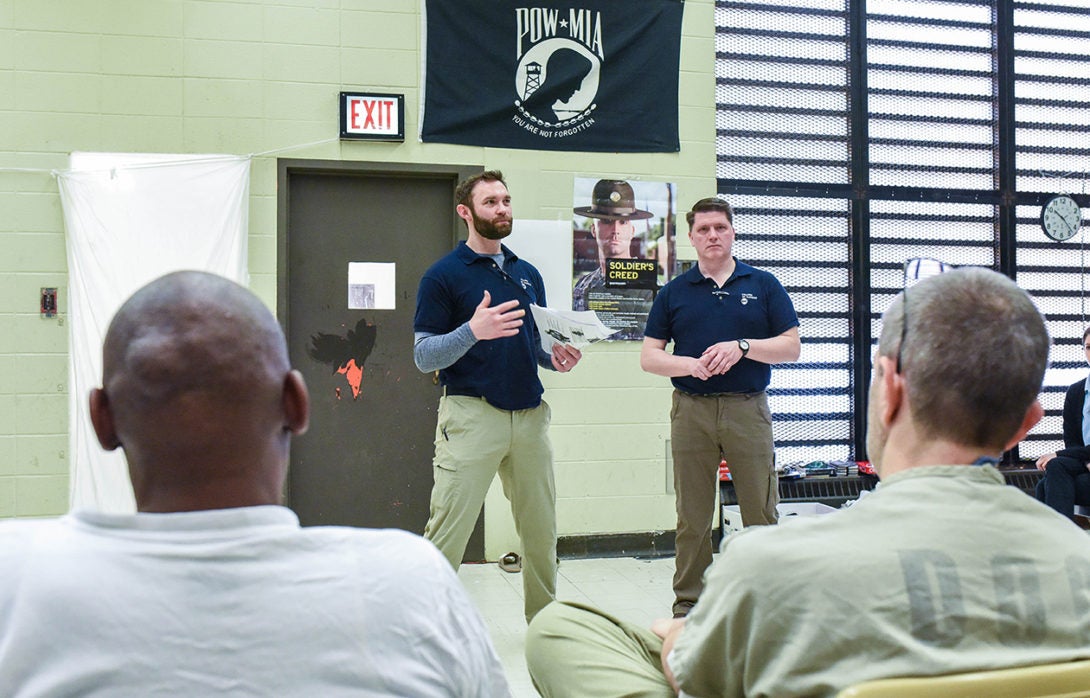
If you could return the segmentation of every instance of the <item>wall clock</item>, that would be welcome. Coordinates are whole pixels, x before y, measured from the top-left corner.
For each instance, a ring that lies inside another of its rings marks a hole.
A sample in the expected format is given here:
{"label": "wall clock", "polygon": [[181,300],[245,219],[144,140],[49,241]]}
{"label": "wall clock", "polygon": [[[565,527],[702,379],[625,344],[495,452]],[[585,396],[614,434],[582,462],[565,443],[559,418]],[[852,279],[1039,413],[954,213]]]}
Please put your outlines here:
{"label": "wall clock", "polygon": [[1041,225],[1046,235],[1056,241],[1065,241],[1073,237],[1078,231],[1082,223],[1082,212],[1077,202],[1070,195],[1057,195],[1049,199],[1042,208],[1041,215]]}

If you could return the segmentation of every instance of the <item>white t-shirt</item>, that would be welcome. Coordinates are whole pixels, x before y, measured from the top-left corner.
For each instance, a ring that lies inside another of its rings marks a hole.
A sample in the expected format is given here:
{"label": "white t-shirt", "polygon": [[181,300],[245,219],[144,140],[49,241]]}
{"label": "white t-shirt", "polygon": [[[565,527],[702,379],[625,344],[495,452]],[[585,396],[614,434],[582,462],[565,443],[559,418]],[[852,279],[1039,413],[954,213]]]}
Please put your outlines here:
{"label": "white t-shirt", "polygon": [[507,696],[510,692],[488,633],[448,563],[428,541],[403,531],[300,526],[296,515],[284,507],[266,506],[185,513],[116,515],[80,511],[53,521],[0,521],[0,693],[7,697],[288,696],[324,697],[351,696]]}

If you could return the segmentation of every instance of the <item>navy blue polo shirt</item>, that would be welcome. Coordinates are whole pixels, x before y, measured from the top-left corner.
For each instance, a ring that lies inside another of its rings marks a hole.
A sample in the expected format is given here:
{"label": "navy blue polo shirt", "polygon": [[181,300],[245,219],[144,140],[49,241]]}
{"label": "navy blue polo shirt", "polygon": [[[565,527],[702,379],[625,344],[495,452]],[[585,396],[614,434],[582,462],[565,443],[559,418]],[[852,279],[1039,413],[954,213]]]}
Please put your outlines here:
{"label": "navy blue polo shirt", "polygon": [[[684,274],[672,280],[659,291],[648,316],[645,336],[674,343],[673,355],[699,357],[711,344],[738,339],[763,339],[777,336],[800,324],[792,302],[784,288],[772,274],[736,260],[735,271],[720,289],[712,278],[704,277],[696,264]],[[758,392],[767,388],[771,377],[771,365],[744,358],[724,374],[715,376],[706,381],[690,376],[671,378],[673,385],[686,393],[697,394]]]}
{"label": "navy blue polo shirt", "polygon": [[540,341],[529,306],[533,304],[546,307],[545,287],[539,272],[529,263],[520,259],[505,246],[500,245],[505,260],[502,271],[492,258],[477,254],[463,241],[450,253],[439,260],[426,271],[419,285],[413,331],[445,335],[468,321],[481,301],[485,290],[491,294],[491,307],[515,299],[526,313],[517,335],[489,340],[480,340],[462,357],[450,367],[440,370],[440,383],[451,388],[473,391],[497,408],[511,410],[535,408],[540,404],[543,388],[538,376],[537,351]]}

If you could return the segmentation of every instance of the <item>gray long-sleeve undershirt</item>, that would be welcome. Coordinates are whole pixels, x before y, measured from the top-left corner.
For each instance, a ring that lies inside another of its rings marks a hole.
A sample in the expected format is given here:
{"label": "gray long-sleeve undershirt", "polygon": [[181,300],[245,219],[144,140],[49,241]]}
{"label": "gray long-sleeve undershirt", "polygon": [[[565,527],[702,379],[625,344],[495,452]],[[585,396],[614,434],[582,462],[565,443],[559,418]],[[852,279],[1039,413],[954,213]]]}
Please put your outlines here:
{"label": "gray long-sleeve undershirt", "polygon": [[416,332],[414,343],[414,360],[419,370],[426,373],[446,368],[452,365],[468,352],[477,341],[473,334],[468,321],[449,333],[445,334],[432,334],[424,332]]}
{"label": "gray long-sleeve undershirt", "polygon": [[[419,370],[426,373],[447,368],[464,356],[478,340],[474,336],[468,321],[448,334],[433,334],[425,332],[416,332],[414,336],[414,361]],[[542,350],[539,345],[537,349],[537,364],[550,370],[556,370],[552,363],[551,354]]]}

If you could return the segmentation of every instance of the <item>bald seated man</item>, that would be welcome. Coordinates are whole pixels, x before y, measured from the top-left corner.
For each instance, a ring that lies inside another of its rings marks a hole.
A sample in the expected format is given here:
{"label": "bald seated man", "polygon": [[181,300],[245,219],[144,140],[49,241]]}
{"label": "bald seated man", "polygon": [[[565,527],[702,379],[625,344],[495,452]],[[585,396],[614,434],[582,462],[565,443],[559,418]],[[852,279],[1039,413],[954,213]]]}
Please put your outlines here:
{"label": "bald seated man", "polygon": [[875,678],[934,675],[1090,658],[1090,540],[1070,520],[1006,483],[994,464],[1041,419],[1040,392],[1050,344],[1043,319],[1028,295],[1009,279],[988,269],[968,268],[928,278],[901,294],[884,314],[868,400],[867,449],[882,484],[848,509],[770,527],[750,527],[725,539],[719,557],[708,570],[705,588],[688,619],[662,620],[647,630],[584,606],[554,603],[542,610],[529,626],[526,649],[530,675],[544,697],[675,696],[773,698],[832,697],[845,688]]}
{"label": "bald seated man", "polygon": [[103,387],[92,390],[89,413],[103,449],[124,448],[139,514],[121,515],[79,510],[55,520],[0,522],[0,691],[8,698],[51,696],[506,696],[510,692],[486,630],[446,560],[424,539],[403,531],[301,526],[294,512],[279,505],[289,461],[289,440],[308,427],[308,393],[300,373],[290,368],[285,338],[271,312],[248,290],[219,276],[181,271],[161,278],[138,290],[117,312],[105,338]]}

